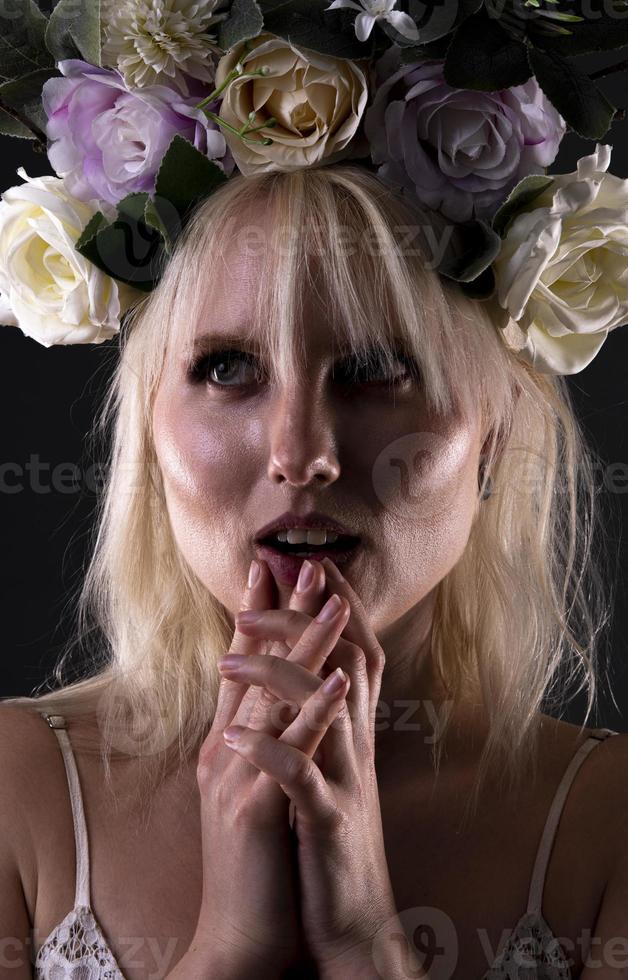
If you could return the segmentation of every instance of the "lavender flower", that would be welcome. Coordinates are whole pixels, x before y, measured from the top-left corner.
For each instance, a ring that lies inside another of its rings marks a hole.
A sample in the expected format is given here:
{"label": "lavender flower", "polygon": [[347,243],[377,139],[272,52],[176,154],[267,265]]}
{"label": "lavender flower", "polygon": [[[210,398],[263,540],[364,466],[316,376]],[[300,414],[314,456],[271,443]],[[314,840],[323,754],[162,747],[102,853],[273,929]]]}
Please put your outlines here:
{"label": "lavender flower", "polygon": [[553,162],[566,129],[566,123],[546,97],[533,76],[521,86],[489,92],[451,88],[444,80],[443,61],[430,59],[399,66],[400,47],[394,45],[382,56],[376,66],[377,87],[372,104],[365,113],[364,130],[371,147],[371,157],[382,177],[400,188],[411,192],[425,204],[457,223],[476,217],[490,217],[520,179],[529,174],[540,173]]}
{"label": "lavender flower", "polygon": [[132,192],[153,192],[160,163],[173,137],[178,134],[189,140],[200,151],[230,175],[235,165],[221,130],[196,106],[203,94],[187,98],[163,85],[155,85],[136,90],[129,89],[118,71],[99,68],[77,59],[60,61],[58,66],[64,77],[50,79],[44,84],[42,100],[48,120],[46,131],[51,144],[47,155],[56,173],[63,178],[68,191],[81,201],[96,199],[115,204]]}

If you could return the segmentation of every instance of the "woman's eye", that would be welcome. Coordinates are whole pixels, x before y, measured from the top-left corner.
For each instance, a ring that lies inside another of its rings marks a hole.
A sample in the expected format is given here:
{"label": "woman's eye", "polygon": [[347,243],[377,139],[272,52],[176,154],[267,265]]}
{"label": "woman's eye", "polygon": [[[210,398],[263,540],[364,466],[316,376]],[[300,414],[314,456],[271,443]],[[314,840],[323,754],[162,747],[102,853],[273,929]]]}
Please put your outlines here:
{"label": "woman's eye", "polygon": [[197,381],[204,381],[219,387],[235,387],[243,385],[251,381],[256,382],[260,380],[260,373],[254,357],[249,353],[237,350],[225,350],[203,355],[194,362],[190,369],[190,376]]}
{"label": "woman's eye", "polygon": [[[228,349],[199,355],[189,368],[190,379],[195,382],[202,382],[217,387],[242,387],[248,384],[260,384],[263,380],[263,373],[255,356],[249,352],[233,349]],[[399,370],[391,370],[382,359],[365,359],[358,356],[343,359],[332,371],[332,381],[344,385],[399,385],[418,378],[418,370],[413,358],[403,354],[396,354]]]}

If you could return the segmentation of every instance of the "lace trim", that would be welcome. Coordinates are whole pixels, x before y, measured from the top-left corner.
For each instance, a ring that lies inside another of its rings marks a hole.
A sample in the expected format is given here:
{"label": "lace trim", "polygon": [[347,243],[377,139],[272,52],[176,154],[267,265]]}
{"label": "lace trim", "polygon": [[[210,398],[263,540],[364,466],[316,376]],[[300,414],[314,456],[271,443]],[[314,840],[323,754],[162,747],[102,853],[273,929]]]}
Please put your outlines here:
{"label": "lace trim", "polygon": [[90,907],[80,906],[71,910],[38,951],[35,964],[35,980],[125,980],[112,953],[107,944]]}
{"label": "lace trim", "polygon": [[530,912],[522,917],[506,945],[482,980],[571,980],[571,972],[561,945],[542,916],[536,912]]}

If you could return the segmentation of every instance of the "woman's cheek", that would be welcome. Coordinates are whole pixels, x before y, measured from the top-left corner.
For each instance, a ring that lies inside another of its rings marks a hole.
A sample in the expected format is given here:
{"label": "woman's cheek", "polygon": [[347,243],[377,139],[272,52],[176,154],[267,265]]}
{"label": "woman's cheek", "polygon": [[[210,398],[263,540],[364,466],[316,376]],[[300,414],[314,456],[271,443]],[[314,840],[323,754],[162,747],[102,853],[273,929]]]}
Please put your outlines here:
{"label": "woman's cheek", "polygon": [[[405,458],[397,449],[396,461],[405,460],[407,477],[405,484],[400,473],[396,491],[384,509],[381,529],[382,541],[387,542],[386,569],[381,580],[394,583],[394,596],[387,597],[388,614],[392,619],[403,614],[424,597],[444,578],[460,559],[467,545],[475,513],[475,496],[477,492],[477,449],[472,432],[463,429],[442,433],[417,434],[426,437],[407,446]],[[400,461],[396,467],[403,470]]]}
{"label": "woman's cheek", "polygon": [[226,604],[231,605],[233,601],[232,590],[236,585],[228,586],[230,577],[241,578],[241,570],[234,563],[234,545],[242,541],[242,515],[247,512],[246,493],[254,484],[254,476],[247,473],[247,467],[253,465],[254,454],[246,452],[242,428],[236,433],[223,416],[220,425],[210,426],[206,419],[200,421],[193,416],[175,409],[170,413],[162,412],[155,416],[155,445],[163,480],[168,513],[174,537],[182,555],[204,584]]}

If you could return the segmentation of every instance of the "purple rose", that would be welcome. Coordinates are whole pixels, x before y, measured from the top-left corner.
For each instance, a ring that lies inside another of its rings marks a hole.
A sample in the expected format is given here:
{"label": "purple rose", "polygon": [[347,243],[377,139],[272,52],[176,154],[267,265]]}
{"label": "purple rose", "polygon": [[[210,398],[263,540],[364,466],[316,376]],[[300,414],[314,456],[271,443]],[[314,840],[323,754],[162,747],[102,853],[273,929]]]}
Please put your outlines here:
{"label": "purple rose", "polygon": [[119,71],[96,67],[78,59],[67,59],[57,64],[64,77],[49,79],[43,87],[42,100],[48,120],[46,132],[51,144],[48,151],[49,159],[58,176],[63,178],[70,193],[82,201],[97,199],[115,204],[132,192],[153,192],[160,163],[173,137],[178,134],[187,139],[201,152],[216,163],[229,176],[236,165],[220,129],[201,109],[194,109],[204,94],[188,98],[165,86],[156,85],[130,91]]}
{"label": "purple rose", "polygon": [[451,88],[443,78],[444,61],[429,59],[399,66],[400,49],[393,45],[376,64],[376,90],[372,105],[365,112],[364,131],[370,145],[373,164],[381,164],[377,173],[391,183],[411,192],[425,204],[454,222],[462,222],[474,217],[491,217],[518,181],[529,174],[540,173],[554,161],[566,129],[565,121],[545,96],[533,76],[523,85],[490,92]]}

